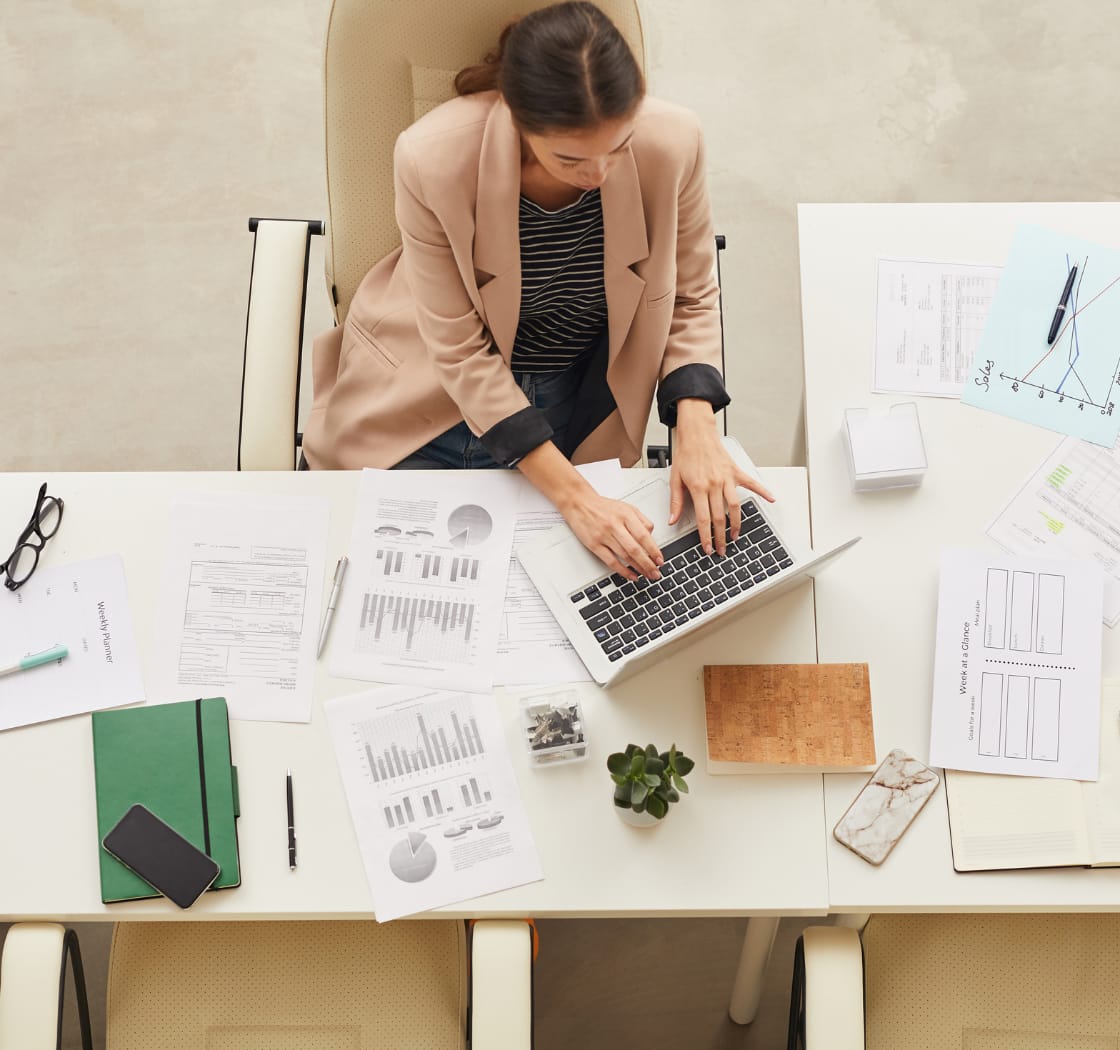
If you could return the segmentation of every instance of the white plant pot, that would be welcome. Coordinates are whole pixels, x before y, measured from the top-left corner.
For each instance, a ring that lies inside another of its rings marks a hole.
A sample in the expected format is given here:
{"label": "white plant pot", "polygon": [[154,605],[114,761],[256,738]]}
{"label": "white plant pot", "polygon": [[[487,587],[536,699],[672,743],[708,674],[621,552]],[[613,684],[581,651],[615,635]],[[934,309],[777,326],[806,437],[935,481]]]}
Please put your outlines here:
{"label": "white plant pot", "polygon": [[637,813],[633,809],[613,806],[616,813],[622,821],[635,827],[651,827],[659,824],[662,822],[647,811]]}

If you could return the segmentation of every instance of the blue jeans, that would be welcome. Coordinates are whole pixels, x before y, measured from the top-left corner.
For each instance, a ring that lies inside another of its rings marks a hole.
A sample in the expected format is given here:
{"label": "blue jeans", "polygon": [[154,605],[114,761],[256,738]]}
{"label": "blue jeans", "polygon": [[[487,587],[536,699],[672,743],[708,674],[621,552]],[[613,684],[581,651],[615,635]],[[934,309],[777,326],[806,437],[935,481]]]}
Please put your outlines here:
{"label": "blue jeans", "polygon": [[[547,412],[554,431],[553,441],[562,447],[564,434],[576,403],[576,395],[585,371],[585,362],[581,361],[563,370],[540,373],[513,372],[514,376],[532,406]],[[504,465],[495,461],[482,443],[463,421],[438,436],[397,464],[393,469],[501,469]]]}

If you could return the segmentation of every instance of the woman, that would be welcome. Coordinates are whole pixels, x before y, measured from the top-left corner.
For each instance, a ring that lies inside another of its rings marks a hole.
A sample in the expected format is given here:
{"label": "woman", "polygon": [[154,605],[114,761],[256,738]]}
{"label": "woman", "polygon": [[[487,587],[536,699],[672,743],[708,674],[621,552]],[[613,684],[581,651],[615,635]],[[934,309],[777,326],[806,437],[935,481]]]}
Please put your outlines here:
{"label": "woman", "polygon": [[566,2],[535,11],[506,28],[493,55],[455,78],[459,96],[430,112],[399,137],[395,153],[396,214],[403,245],[371,270],[356,293],[344,324],[315,341],[315,397],[303,442],[308,463],[321,468],[515,466],[553,502],[582,543],[616,573],[657,578],[662,556],[651,536],[653,524],[633,506],[599,496],[572,464],[616,457],[629,466],[638,460],[655,389],[662,422],[676,427],[670,521],[676,522],[690,494],[706,551],[726,548],[725,514],[738,535],[736,483],[773,498],[733,463],[719,440],[714,413],[729,402],[719,371],[719,320],[712,231],[699,123],[692,113],[645,97],[642,73],[618,29],[592,3]]}

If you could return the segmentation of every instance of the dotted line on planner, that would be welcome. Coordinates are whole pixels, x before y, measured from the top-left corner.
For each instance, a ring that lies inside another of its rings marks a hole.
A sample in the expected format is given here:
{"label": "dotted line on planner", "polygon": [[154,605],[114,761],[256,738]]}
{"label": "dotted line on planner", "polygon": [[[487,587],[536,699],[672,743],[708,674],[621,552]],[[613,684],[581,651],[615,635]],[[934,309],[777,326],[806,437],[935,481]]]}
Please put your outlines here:
{"label": "dotted line on planner", "polygon": [[1049,664],[987,658],[985,662],[992,664],[997,664],[1016,667],[1021,667],[1038,668],[1050,670],[1056,670],[1077,671],[1077,666],[1057,665]]}

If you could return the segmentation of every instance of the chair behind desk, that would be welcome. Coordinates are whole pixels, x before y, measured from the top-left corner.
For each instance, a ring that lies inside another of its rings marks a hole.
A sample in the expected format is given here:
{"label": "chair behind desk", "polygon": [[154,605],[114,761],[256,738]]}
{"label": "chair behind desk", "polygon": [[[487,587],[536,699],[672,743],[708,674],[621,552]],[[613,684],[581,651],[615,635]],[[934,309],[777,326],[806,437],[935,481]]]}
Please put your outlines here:
{"label": "chair behind desk", "polygon": [[[358,286],[372,265],[401,244],[395,217],[393,150],[397,135],[429,110],[454,96],[454,75],[493,48],[502,27],[512,19],[547,4],[541,0],[473,0],[472,4],[448,5],[439,0],[334,0],[329,17],[324,57],[324,104],[328,223],[254,218],[248,224],[255,237],[246,332],[237,469],[292,469],[298,461],[302,437],[298,432],[299,395],[310,236],[326,233],[325,270],[335,324],[344,319]],[[646,74],[644,31],[636,0],[599,0],[598,4],[624,35]],[[649,465],[668,465],[672,455],[671,431],[664,442],[647,447]],[[725,238],[717,235],[717,277]],[[721,370],[725,373],[721,299]]]}
{"label": "chair behind desk", "polygon": [[[469,1043],[476,1048],[528,1048],[531,1044],[531,930],[518,921],[479,921],[469,934],[464,923],[452,920],[401,921],[380,925],[372,917],[362,920],[236,922],[197,921],[117,923],[109,961],[105,1044],[109,1050],[298,1050],[352,1050],[462,1050]],[[93,1050],[81,966],[75,934],[54,923],[23,923],[12,927],[3,946],[0,991],[0,1050],[56,1050],[62,1039],[60,968],[64,978],[68,959],[73,966],[84,1050]]]}
{"label": "chair behind desk", "polygon": [[797,949],[788,1050],[1014,1050],[1037,1047],[1049,1050],[1102,1050],[1120,1043],[1120,1002],[1115,991],[1120,972],[1120,915],[998,914],[874,915],[860,934],[851,928],[812,926],[805,930]]}

